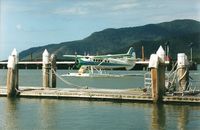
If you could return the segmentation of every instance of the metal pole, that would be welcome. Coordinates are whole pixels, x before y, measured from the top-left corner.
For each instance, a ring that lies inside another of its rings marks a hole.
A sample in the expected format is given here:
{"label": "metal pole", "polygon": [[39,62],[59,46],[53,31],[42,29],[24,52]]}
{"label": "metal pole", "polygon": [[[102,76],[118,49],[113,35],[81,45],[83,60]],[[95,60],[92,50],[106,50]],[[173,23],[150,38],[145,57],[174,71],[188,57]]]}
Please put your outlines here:
{"label": "metal pole", "polygon": [[144,48],[144,46],[142,46],[142,61],[145,61]]}

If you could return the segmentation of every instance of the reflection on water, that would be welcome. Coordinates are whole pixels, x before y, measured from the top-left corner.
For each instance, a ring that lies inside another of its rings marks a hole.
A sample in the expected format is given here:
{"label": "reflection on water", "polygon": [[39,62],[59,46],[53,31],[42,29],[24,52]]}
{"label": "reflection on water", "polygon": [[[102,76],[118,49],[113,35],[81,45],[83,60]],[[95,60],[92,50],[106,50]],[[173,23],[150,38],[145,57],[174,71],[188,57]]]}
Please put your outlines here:
{"label": "reflection on water", "polygon": [[[30,99],[25,98],[15,99],[8,99],[4,97],[0,97],[0,129],[4,129],[13,130],[18,129],[22,130],[33,129],[48,129],[52,130],[56,129],[63,130],[61,129],[80,130],[109,129],[121,130],[124,129],[150,129],[155,130],[174,129],[187,130],[185,129],[200,130],[200,106],[190,105],[166,105],[147,104],[139,103],[120,103],[106,102],[90,101],[68,100],[44,99]],[[108,78],[110,79],[98,79],[99,81],[88,79],[75,79],[71,78],[70,81],[76,84],[84,85],[88,83],[93,87],[102,88],[124,88],[139,87],[143,85],[143,77],[136,77],[128,77],[124,79]],[[35,86],[41,86],[42,82],[42,74],[41,70],[20,70],[20,78],[19,84],[23,86],[24,85]],[[0,85],[5,85],[6,81],[6,70],[0,70]],[[199,70],[197,71],[191,71],[191,75],[193,79],[197,81],[198,87],[200,82],[200,74]],[[62,87],[69,87],[57,79],[58,81],[57,86]],[[132,71],[128,73],[135,73],[144,74],[144,71]],[[59,70],[58,73],[60,74],[67,73],[65,70]],[[120,73],[117,70],[116,73]]]}
{"label": "reflection on water", "polygon": [[178,119],[178,129],[182,130],[186,130],[186,127],[189,121],[188,119],[189,113],[188,107],[179,106],[181,107],[178,109],[180,109],[179,113],[180,115]]}
{"label": "reflection on water", "polygon": [[[82,78],[66,77],[63,79],[72,83],[73,84],[80,86],[86,86],[90,88],[115,88],[119,89],[130,88],[143,88],[144,84],[144,80],[143,75],[147,72],[145,71],[108,71],[109,73],[120,74],[129,74],[138,75],[136,76],[129,76],[122,78],[97,78]],[[22,86],[42,86],[42,70],[20,70],[19,73],[19,85]],[[200,85],[200,70],[196,71],[190,71],[190,76],[192,77],[191,82],[193,86],[192,88],[196,87],[196,89],[199,89]],[[6,83],[6,70],[4,70],[0,69],[0,86],[4,85],[5,87]],[[67,84],[66,84],[58,78],[57,79],[57,87],[62,88],[66,88],[73,87]],[[60,75],[65,74],[69,72],[73,72],[76,70],[59,70],[56,72]]]}
{"label": "reflection on water", "polygon": [[18,122],[16,121],[18,121],[17,118],[17,112],[16,114],[17,110],[16,112],[17,108],[17,101],[14,99],[6,99],[6,101],[1,112],[1,113],[5,113],[0,115],[4,115],[2,116],[1,117],[1,126],[0,128],[3,129],[16,129],[17,127]]}
{"label": "reflection on water", "polygon": [[18,129],[22,130],[33,129],[79,129],[92,130],[101,128],[102,129],[114,129],[118,130],[125,129],[151,129],[155,130],[174,129],[178,129],[182,130],[189,129],[200,129],[200,106],[180,105],[158,105],[154,104],[134,103],[119,103],[107,102],[89,101],[67,100],[41,99],[29,99],[23,98],[12,100],[5,98],[0,98],[0,104],[1,122],[0,129],[11,129],[9,130]]}
{"label": "reflection on water", "polygon": [[151,119],[152,117],[151,129],[154,130],[164,130],[165,128],[165,121],[166,123],[165,114],[165,110],[164,105],[156,104],[152,104],[152,112]]}
{"label": "reflection on water", "polygon": [[[141,76],[134,76],[120,77],[114,78],[110,77],[108,78],[104,77],[98,78],[94,78],[68,77],[63,77],[64,79],[73,84],[80,86],[86,86],[90,88],[121,88],[119,89],[128,88],[143,87],[144,82],[143,75],[146,72],[144,71],[108,71],[108,73],[121,74],[127,73],[130,74],[138,74]],[[19,85],[22,86],[42,86],[42,70],[20,70],[19,73]],[[6,85],[6,70],[1,70],[0,68],[0,85]],[[57,87],[62,88],[69,88],[73,87],[65,83],[58,78],[57,79]],[[63,70],[59,70],[56,72],[60,75],[70,72],[74,72],[76,70],[68,70],[70,71]]]}

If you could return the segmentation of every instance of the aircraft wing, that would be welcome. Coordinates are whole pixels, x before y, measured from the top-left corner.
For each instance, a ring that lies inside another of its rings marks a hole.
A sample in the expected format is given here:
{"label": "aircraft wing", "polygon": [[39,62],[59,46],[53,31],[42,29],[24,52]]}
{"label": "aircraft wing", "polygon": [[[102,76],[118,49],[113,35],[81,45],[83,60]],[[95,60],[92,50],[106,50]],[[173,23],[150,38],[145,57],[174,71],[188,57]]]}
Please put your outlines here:
{"label": "aircraft wing", "polygon": [[129,54],[116,54],[112,55],[104,55],[94,56],[94,58],[118,58],[128,56],[132,56]]}
{"label": "aircraft wing", "polygon": [[97,56],[99,55],[95,56],[91,56],[77,55],[63,55],[63,57],[72,58],[86,58],[87,57],[98,58],[102,59],[103,58],[115,58],[128,57],[132,55],[128,54],[115,54],[113,55],[101,55]]}

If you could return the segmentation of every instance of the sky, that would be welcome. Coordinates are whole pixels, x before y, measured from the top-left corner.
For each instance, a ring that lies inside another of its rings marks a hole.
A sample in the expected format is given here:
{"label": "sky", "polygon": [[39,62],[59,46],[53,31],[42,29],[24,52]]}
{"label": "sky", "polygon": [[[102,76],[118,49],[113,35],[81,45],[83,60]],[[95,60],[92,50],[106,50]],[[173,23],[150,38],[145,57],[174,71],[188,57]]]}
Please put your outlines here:
{"label": "sky", "polygon": [[179,19],[192,19],[200,21],[200,0],[0,0],[0,61],[7,58],[15,47],[18,52],[32,47],[41,46],[49,44],[56,44],[62,42],[84,39],[94,32],[100,31],[109,28],[114,28],[133,27],[153,23],[157,23]]}

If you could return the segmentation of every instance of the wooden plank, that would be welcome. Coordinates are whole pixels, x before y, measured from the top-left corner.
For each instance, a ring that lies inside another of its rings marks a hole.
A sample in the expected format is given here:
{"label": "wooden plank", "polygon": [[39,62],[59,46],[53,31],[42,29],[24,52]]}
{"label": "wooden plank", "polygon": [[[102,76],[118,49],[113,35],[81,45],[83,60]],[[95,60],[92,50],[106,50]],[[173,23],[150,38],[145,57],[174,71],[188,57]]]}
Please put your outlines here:
{"label": "wooden plank", "polygon": [[[123,100],[135,100],[150,101],[152,100],[151,96],[150,96],[142,91],[140,91],[136,90],[136,91],[128,89],[121,90],[113,89],[50,89],[52,88],[46,89],[41,88],[43,87],[33,88],[23,87],[23,89],[20,89],[20,97],[37,97],[44,98],[42,97],[60,98],[80,98],[99,99],[104,99]],[[5,91],[4,88],[1,88],[0,91],[0,95],[5,95]]]}
{"label": "wooden plank", "polygon": [[200,96],[164,96],[163,99],[164,102],[172,102],[187,103],[200,103]]}
{"label": "wooden plank", "polygon": [[[104,100],[109,100],[128,101],[136,101],[141,102],[139,101],[146,102],[153,102],[151,94],[143,92],[141,89],[84,89],[64,88],[51,88],[45,89],[42,87],[38,87],[20,86],[20,93],[19,97],[23,97],[42,98],[59,98],[72,99],[70,98],[79,99],[85,99]],[[185,103],[200,103],[200,95],[198,96],[164,96],[163,98],[163,102],[168,102],[174,103],[172,102]],[[0,90],[0,96],[6,96],[7,92],[6,87],[1,87]]]}

